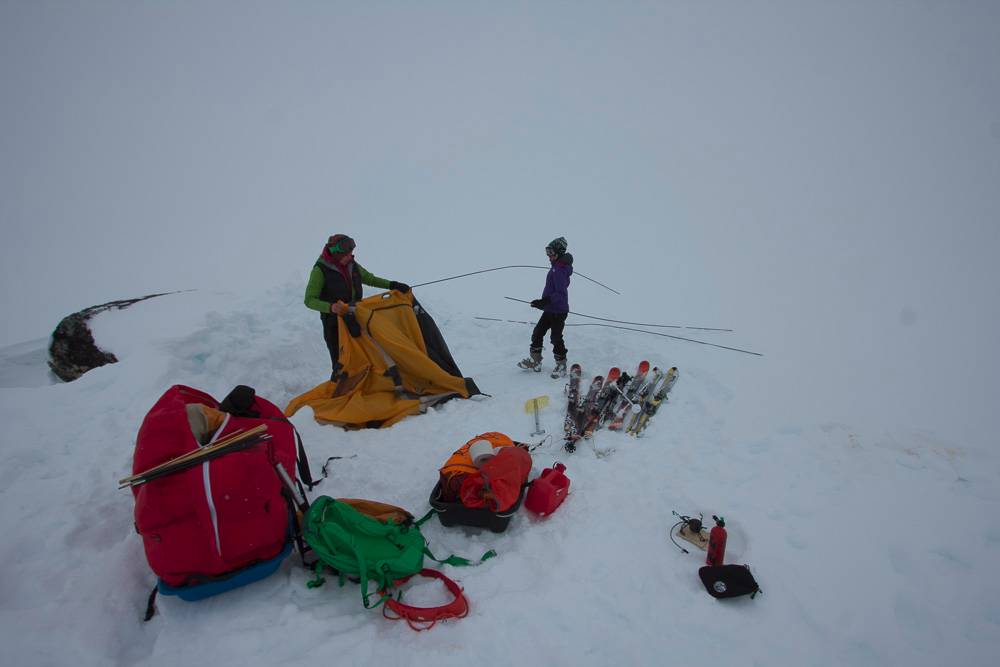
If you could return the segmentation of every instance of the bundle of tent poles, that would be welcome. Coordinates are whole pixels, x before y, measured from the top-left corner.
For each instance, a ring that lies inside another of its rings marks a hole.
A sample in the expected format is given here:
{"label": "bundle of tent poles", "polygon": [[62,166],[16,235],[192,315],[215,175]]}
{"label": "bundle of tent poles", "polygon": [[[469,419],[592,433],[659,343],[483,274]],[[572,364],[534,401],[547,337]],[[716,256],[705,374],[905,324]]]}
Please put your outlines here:
{"label": "bundle of tent poles", "polygon": [[234,432],[225,438],[172,459],[140,473],[119,480],[119,489],[139,486],[155,479],[185,470],[222,455],[248,448],[272,438],[266,431],[267,425],[260,425],[253,428]]}
{"label": "bundle of tent poles", "polygon": [[[654,328],[690,329],[703,331],[726,332],[732,332],[732,329],[696,326],[653,324],[623,321],[600,317],[569,311],[569,314],[616,324],[584,323],[568,323],[564,326],[599,326],[660,336],[709,346],[756,356],[763,356],[763,354],[749,350],[663,333],[617,325],[629,325]],[[548,270],[549,267],[533,265],[510,265],[484,269],[412,285],[413,288],[420,287],[480,274],[507,269],[530,268]],[[618,291],[575,270],[574,275],[583,278],[619,295]],[[478,317],[474,319],[530,324],[530,322],[514,320],[503,320],[499,318]],[[527,304],[531,302],[507,296],[503,298]]]}

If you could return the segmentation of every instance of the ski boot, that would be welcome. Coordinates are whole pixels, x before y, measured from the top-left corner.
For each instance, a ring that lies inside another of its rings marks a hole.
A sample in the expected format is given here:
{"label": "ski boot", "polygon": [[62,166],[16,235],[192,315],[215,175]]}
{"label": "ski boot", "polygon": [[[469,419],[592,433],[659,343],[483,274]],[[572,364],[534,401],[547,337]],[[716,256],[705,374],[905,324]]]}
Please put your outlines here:
{"label": "ski boot", "polygon": [[567,364],[566,357],[555,357],[555,366],[551,373],[551,378],[556,379],[565,377],[567,373]]}
{"label": "ski boot", "polygon": [[541,350],[531,349],[529,357],[518,362],[518,367],[527,370],[532,370],[536,372],[541,372],[542,357]]}

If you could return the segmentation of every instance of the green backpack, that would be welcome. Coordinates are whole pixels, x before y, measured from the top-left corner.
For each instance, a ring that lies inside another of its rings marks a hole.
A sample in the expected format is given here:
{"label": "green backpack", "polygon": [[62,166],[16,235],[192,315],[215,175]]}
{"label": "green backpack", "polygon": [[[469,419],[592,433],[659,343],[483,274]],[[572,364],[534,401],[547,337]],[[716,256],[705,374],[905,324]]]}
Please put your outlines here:
{"label": "green backpack", "polygon": [[[376,607],[390,597],[388,591],[395,581],[421,572],[425,555],[438,562],[458,566],[472,564],[466,559],[455,556],[442,560],[437,560],[428,549],[418,526],[431,515],[417,522],[385,523],[365,515],[350,505],[327,496],[320,496],[310,506],[303,520],[303,538],[317,556],[315,566],[316,578],[308,583],[309,587],[319,586],[325,581],[321,574],[324,565],[338,573],[341,587],[346,577],[360,579],[362,599],[365,608]],[[376,581],[379,598],[375,603],[370,602],[369,581]],[[491,549],[479,562],[496,555]]]}

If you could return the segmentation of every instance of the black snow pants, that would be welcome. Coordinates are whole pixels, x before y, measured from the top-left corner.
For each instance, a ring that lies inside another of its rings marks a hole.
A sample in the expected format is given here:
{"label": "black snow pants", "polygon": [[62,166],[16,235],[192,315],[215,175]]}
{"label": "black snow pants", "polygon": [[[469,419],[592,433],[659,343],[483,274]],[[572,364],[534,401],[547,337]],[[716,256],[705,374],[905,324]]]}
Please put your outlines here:
{"label": "black snow pants", "polygon": [[321,314],[324,340],[328,349],[331,362],[331,381],[334,381],[334,377],[339,371],[339,341],[337,316],[333,314]]}
{"label": "black snow pants", "polygon": [[531,350],[541,352],[545,333],[551,330],[550,338],[554,356],[558,359],[565,359],[567,352],[563,337],[563,332],[568,313],[554,313],[544,312],[534,328],[531,338]]}

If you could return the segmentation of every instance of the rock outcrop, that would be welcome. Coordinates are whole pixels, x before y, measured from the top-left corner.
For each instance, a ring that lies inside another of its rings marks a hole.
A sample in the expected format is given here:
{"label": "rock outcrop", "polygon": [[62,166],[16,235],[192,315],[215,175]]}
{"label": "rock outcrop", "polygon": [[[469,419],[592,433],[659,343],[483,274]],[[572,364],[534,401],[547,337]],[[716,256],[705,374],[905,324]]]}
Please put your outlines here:
{"label": "rock outcrop", "polygon": [[122,309],[140,301],[167,294],[159,293],[133,299],[115,301],[91,307],[65,317],[54,330],[51,340],[48,365],[56,376],[67,382],[75,380],[91,369],[118,361],[114,354],[100,349],[94,339],[88,321],[95,315],[111,309]]}

